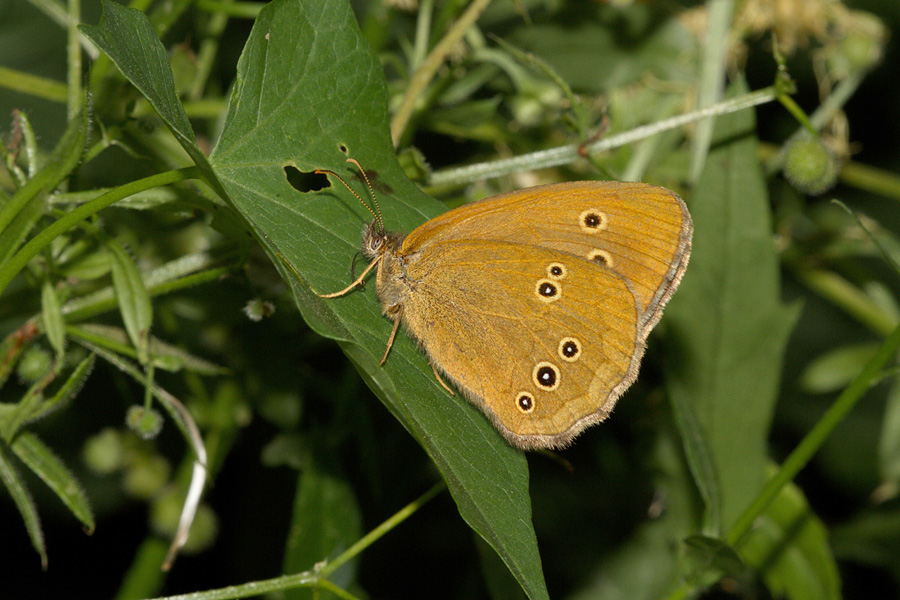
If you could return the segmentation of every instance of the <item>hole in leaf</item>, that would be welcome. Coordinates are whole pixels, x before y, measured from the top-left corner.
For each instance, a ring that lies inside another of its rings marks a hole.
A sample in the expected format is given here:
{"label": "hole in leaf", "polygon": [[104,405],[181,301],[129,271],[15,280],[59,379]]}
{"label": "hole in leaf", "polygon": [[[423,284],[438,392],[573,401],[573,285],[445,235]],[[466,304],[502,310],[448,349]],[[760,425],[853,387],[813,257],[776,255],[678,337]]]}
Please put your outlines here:
{"label": "hole in leaf", "polygon": [[331,186],[326,174],[310,172],[304,172],[291,165],[286,165],[284,169],[288,183],[295,189],[303,193],[318,191]]}

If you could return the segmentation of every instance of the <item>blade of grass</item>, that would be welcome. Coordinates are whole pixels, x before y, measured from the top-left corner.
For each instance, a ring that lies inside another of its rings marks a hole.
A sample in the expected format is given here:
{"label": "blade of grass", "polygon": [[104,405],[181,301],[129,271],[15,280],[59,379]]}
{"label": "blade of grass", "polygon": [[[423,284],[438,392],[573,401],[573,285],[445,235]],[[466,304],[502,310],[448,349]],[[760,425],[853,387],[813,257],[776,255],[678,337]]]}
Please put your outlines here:
{"label": "blade of grass", "polygon": [[[729,38],[734,10],[734,0],[713,0],[707,4],[708,24],[705,34],[705,48],[698,93],[697,106],[701,109],[722,100],[729,46]],[[691,148],[691,164],[689,180],[692,184],[696,184],[702,172],[712,139],[714,119],[706,119],[698,123]]]}
{"label": "blade of grass", "polygon": [[416,101],[422,94],[447,56],[490,3],[490,0],[474,0],[448,31],[446,35],[437,43],[411,78],[408,85],[401,104],[391,122],[391,136],[395,146],[399,145],[416,108]]}
{"label": "blade of grass", "polygon": [[100,196],[68,213],[37,234],[4,264],[0,265],[0,295],[28,261],[53,242],[57,237],[77,224],[117,201],[140,191],[189,179],[199,177],[199,171],[196,166],[159,174],[128,183]]}
{"label": "blade of grass", "polygon": [[46,546],[36,506],[25,484],[11,463],[4,445],[0,444],[0,478],[12,498],[24,521],[31,542],[41,559],[42,568],[46,571],[48,563]]}

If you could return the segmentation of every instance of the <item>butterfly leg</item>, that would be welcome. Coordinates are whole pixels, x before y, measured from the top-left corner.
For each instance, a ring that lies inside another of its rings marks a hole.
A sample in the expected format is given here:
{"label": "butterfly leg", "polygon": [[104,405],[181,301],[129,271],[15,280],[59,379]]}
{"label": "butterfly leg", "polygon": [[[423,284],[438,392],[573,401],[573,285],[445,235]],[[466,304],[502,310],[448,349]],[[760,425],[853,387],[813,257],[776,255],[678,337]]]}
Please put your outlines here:
{"label": "butterfly leg", "polygon": [[316,294],[322,298],[336,298],[345,295],[361,284],[370,271],[380,263],[382,256],[378,256],[375,260],[373,260],[358,278],[346,288],[338,292],[327,294]]}
{"label": "butterfly leg", "polygon": [[456,396],[455,392],[445,383],[437,369],[433,363],[432,365],[432,369],[435,377],[442,387],[452,395],[450,396]]}
{"label": "butterfly leg", "polygon": [[389,308],[388,313],[394,320],[394,325],[391,333],[383,356],[380,361],[379,365],[383,365],[385,362],[393,344],[401,322],[402,312],[402,305],[398,304]]}

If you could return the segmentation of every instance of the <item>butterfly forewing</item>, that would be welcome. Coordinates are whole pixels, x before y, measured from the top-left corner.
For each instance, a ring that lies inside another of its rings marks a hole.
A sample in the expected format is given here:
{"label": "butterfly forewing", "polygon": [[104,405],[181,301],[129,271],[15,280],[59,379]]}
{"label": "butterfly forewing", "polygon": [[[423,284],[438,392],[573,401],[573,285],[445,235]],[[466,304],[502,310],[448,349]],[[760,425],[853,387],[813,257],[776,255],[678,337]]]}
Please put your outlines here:
{"label": "butterfly forewing", "polygon": [[413,248],[423,250],[431,245],[451,240],[485,240],[510,241],[568,253],[610,268],[629,282],[640,304],[641,312],[639,323],[644,339],[659,318],[662,308],[677,286],[689,258],[692,223],[684,203],[676,194],[664,188],[638,183],[587,181],[538,186],[508,193],[465,205],[442,215],[419,227],[406,238],[401,253]]}

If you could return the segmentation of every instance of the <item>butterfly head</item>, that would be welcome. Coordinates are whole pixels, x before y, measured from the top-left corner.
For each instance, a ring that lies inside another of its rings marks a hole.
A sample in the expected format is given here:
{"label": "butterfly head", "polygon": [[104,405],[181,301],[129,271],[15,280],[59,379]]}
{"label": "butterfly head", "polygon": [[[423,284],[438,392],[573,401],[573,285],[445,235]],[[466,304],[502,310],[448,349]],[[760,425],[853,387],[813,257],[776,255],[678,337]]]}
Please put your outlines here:
{"label": "butterfly head", "polygon": [[387,232],[379,219],[374,219],[365,229],[363,235],[363,253],[371,260],[378,258],[387,253],[390,254],[395,253],[399,248],[402,242],[404,235],[393,232]]}
{"label": "butterfly head", "polygon": [[391,254],[398,250],[403,240],[404,236],[400,234],[387,232],[384,227],[383,220],[377,199],[367,173],[355,159],[348,158],[347,162],[354,164],[359,170],[369,189],[372,200],[371,206],[355,191],[347,184],[341,176],[331,170],[319,169],[313,171],[317,174],[331,175],[338,179],[374,217],[373,221],[364,229],[363,242],[363,252],[370,260],[381,259],[386,253]]}

